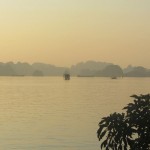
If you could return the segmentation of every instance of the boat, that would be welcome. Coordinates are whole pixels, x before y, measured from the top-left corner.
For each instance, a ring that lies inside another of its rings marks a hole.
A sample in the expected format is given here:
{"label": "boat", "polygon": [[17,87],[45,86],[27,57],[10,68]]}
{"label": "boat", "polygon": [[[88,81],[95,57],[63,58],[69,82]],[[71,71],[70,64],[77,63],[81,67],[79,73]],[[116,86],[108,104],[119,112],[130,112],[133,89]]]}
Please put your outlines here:
{"label": "boat", "polygon": [[65,73],[64,76],[65,81],[66,80],[70,80],[70,74],[69,73]]}
{"label": "boat", "polygon": [[95,77],[92,75],[77,75],[77,77]]}

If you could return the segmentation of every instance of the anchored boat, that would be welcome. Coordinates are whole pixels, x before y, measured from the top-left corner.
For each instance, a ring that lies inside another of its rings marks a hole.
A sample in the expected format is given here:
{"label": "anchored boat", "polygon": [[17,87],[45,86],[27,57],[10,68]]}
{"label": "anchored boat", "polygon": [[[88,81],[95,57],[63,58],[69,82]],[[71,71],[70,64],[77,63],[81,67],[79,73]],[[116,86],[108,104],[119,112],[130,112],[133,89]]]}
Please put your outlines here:
{"label": "anchored boat", "polygon": [[66,80],[70,80],[70,74],[69,73],[65,73],[64,76],[65,81]]}

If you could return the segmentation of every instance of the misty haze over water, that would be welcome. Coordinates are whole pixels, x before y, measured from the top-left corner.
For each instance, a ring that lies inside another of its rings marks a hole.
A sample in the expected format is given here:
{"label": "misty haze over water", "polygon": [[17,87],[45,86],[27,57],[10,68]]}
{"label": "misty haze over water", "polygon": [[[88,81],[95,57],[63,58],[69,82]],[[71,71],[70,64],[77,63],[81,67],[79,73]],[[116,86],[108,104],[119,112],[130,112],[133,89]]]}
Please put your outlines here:
{"label": "misty haze over water", "polygon": [[15,63],[11,62],[3,63],[1,61],[0,66],[0,76],[62,76],[66,71],[72,75],[70,76],[79,76],[106,77],[114,77],[112,76],[121,77],[150,77],[150,69],[146,68],[142,66],[134,66],[130,65],[125,68],[122,68],[118,65],[116,65],[112,63],[101,62],[91,61],[87,61],[85,62],[81,62],[71,66],[72,67],[58,67],[54,65],[41,63],[35,63],[31,64],[24,62],[25,63],[19,62]]}

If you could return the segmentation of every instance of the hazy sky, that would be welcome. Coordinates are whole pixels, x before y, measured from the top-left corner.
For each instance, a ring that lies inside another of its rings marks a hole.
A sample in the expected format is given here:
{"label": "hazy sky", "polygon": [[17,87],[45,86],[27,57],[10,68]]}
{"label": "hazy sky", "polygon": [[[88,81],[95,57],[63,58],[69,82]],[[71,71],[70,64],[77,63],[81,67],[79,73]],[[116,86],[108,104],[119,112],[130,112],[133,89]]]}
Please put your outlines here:
{"label": "hazy sky", "polygon": [[150,68],[150,0],[0,0],[0,62],[15,61],[13,62],[21,61],[25,61],[30,63],[35,62],[43,62],[57,65],[58,66],[71,66],[71,65],[81,61],[92,60],[110,62],[123,66],[127,66],[129,64],[138,65],[142,65]]}

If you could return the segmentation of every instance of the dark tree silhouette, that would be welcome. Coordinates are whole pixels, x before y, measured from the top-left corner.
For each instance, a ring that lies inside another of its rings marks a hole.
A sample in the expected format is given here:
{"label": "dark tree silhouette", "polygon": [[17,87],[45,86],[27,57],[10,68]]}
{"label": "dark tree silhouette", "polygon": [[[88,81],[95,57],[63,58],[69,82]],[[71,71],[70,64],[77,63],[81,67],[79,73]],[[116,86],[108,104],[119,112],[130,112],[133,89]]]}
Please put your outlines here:
{"label": "dark tree silhouette", "polygon": [[129,103],[126,107],[122,108],[127,111],[126,112],[121,114],[117,113],[116,112],[107,117],[102,118],[102,119],[99,124],[99,128],[97,132],[98,139],[100,140],[101,144],[101,149],[112,150],[128,150],[126,149],[135,150],[150,150],[150,95],[148,94],[146,95],[139,95],[141,96],[134,95],[130,96],[134,98],[134,102],[133,103]]}

